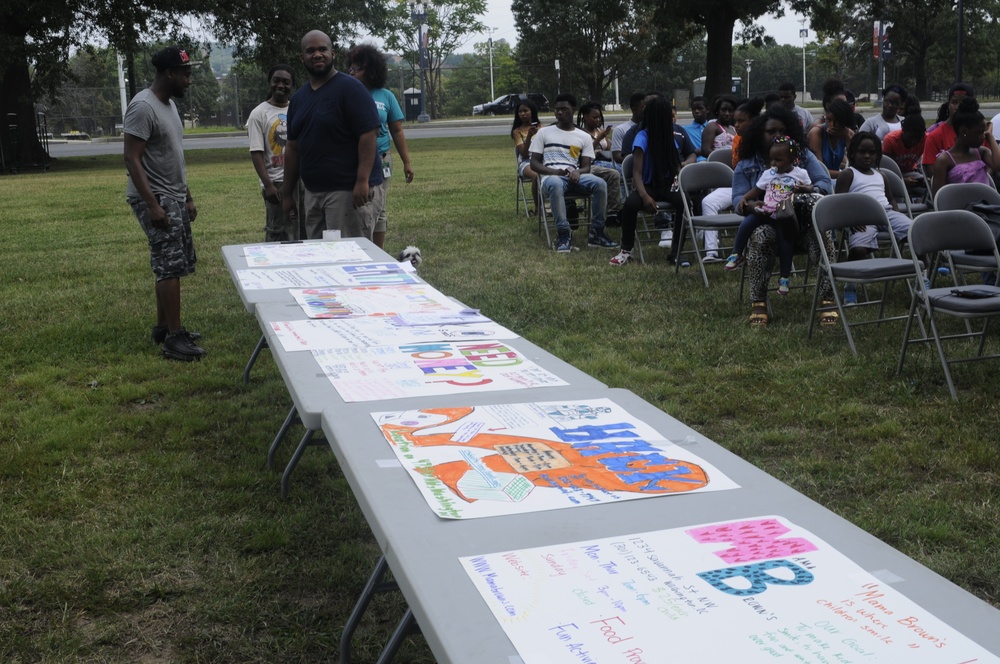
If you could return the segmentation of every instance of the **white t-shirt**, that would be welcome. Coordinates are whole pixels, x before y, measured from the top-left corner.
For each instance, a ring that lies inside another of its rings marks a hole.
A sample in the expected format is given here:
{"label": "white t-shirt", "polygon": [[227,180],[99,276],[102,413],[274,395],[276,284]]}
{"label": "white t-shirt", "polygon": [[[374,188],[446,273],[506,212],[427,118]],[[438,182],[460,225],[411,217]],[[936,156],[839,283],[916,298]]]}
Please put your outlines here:
{"label": "white t-shirt", "polygon": [[250,114],[247,123],[250,152],[263,152],[268,175],[273,183],[283,182],[284,160],[284,151],[287,141],[287,106],[283,108],[274,106],[270,102],[266,101],[257,106]]}
{"label": "white t-shirt", "polygon": [[884,119],[880,113],[865,120],[859,130],[874,133],[881,141],[890,132],[901,128],[901,120],[897,117],[896,122],[889,122]]}
{"label": "white t-shirt", "polygon": [[573,170],[579,168],[581,157],[590,157],[592,161],[595,155],[592,137],[584,131],[575,127],[567,132],[554,125],[549,125],[539,130],[533,138],[529,149],[530,153],[542,155],[543,164],[549,168]]}
{"label": "white t-shirt", "polygon": [[612,152],[617,151],[621,151],[624,137],[632,127],[633,127],[637,124],[630,119],[615,126],[612,131],[611,148]]}
{"label": "white t-shirt", "polygon": [[994,137],[1000,137],[1000,113],[992,118],[993,129],[993,133]]}

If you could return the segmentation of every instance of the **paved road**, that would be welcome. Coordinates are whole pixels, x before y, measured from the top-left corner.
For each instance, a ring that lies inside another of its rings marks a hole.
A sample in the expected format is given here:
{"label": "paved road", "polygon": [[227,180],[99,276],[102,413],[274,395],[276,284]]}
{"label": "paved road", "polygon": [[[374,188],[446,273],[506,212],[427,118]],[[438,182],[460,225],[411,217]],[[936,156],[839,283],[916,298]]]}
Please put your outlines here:
{"label": "paved road", "polygon": [[[410,125],[405,127],[407,138],[433,138],[496,135],[509,135],[511,119],[502,122],[484,120],[476,123],[451,124],[446,122],[434,123],[427,126]],[[50,144],[50,155],[54,158],[120,154],[124,151],[121,141],[113,140],[105,142],[97,142],[73,141]],[[185,150],[220,148],[249,148],[248,137],[227,135],[215,137],[195,137],[183,139]]]}

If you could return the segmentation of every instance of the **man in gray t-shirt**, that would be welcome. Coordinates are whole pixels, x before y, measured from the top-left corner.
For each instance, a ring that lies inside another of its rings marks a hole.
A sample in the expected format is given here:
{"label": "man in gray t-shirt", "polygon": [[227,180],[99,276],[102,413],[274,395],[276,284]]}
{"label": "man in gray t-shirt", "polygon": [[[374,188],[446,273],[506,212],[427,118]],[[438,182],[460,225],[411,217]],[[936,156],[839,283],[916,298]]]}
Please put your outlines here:
{"label": "man in gray t-shirt", "polygon": [[124,159],[128,174],[126,197],[148,239],[152,269],[155,276],[156,322],[151,335],[154,342],[160,344],[164,357],[188,361],[200,359],[206,352],[194,342],[201,335],[185,330],[180,320],[180,278],[194,272],[196,260],[190,225],[197,215],[197,211],[186,182],[186,173],[182,142],[183,127],[172,97],[183,97],[191,83],[193,63],[184,49],[170,45],[156,53],[151,60],[158,72],[151,86],[137,93],[128,106],[124,119]]}

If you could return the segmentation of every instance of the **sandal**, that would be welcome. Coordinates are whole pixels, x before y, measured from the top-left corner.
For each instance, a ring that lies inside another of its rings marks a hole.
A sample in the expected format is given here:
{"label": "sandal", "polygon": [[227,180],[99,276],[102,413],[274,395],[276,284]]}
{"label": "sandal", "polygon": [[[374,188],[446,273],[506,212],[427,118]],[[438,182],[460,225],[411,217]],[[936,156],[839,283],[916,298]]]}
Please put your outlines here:
{"label": "sandal", "polygon": [[[839,322],[839,313],[836,309],[832,310],[820,311],[818,314],[818,320],[821,326],[836,326]],[[820,307],[835,307],[836,303],[832,300],[822,300],[820,303]]]}
{"label": "sandal", "polygon": [[764,301],[752,302],[751,313],[749,319],[750,327],[765,327],[769,324],[769,319],[767,307],[767,303]]}

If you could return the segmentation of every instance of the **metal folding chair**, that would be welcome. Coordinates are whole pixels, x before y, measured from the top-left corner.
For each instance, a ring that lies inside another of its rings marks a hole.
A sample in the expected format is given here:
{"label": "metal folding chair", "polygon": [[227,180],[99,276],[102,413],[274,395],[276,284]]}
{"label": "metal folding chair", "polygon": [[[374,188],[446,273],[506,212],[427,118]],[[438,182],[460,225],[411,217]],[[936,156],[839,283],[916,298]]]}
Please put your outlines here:
{"label": "metal folding chair", "polygon": [[[654,226],[650,228],[649,219],[645,212],[640,210],[637,218],[636,235],[636,245],[639,254],[640,262],[645,263],[642,245],[643,240],[650,241],[659,240],[660,232]],[[633,154],[625,155],[622,165],[622,178],[626,200],[633,189],[632,171],[633,167]],[[665,201],[656,201],[657,212],[667,212],[678,213],[673,205]]]}
{"label": "metal folding chair", "polygon": [[718,162],[723,163],[732,167],[732,148],[720,148],[712,151],[706,159],[711,162]]}
{"label": "metal folding chair", "polygon": [[[846,231],[852,227],[871,225],[888,228],[889,224],[887,215],[881,204],[872,197],[859,193],[845,193],[824,197],[817,202],[813,210],[813,225],[820,248],[820,270],[825,273],[833,288],[834,302],[845,331],[852,354],[858,355],[850,328],[860,325],[905,319],[905,316],[884,317],[888,284],[893,281],[908,281],[914,277],[910,261],[902,259],[894,233],[888,232],[891,256],[835,263],[835,257],[830,256],[823,238],[824,234]],[[861,285],[883,284],[881,298],[845,306],[839,292],[838,283],[851,283]],[[846,311],[878,305],[878,318],[848,322]],[[808,336],[812,337],[818,311],[832,308],[819,306],[820,287],[821,279],[817,279],[810,316]]]}
{"label": "metal folding chair", "polygon": [[698,247],[697,230],[737,230],[745,217],[734,213],[711,215],[695,215],[693,195],[698,192],[732,186],[733,170],[729,165],[721,162],[706,161],[688,165],[681,169],[678,178],[679,187],[683,202],[683,222],[674,241],[677,245],[677,259],[675,267],[675,273],[679,271],[681,261],[680,256],[683,250],[686,235],[690,235],[692,242],[692,250],[697,260],[705,287],[710,286],[704,262],[704,251]]}
{"label": "metal folding chair", "polygon": [[[952,399],[957,401],[957,395],[950,369],[950,364],[1000,358],[1000,354],[982,355],[992,318],[1000,316],[1000,288],[982,285],[935,288],[928,289],[921,277],[922,267],[916,256],[946,252],[991,251],[994,264],[1000,264],[1000,255],[992,232],[986,222],[972,212],[964,210],[928,212],[916,219],[909,233],[909,242],[913,256],[911,276],[915,276],[918,285],[913,292],[896,373],[901,373],[909,344],[934,342],[942,366]],[[955,334],[941,335],[936,318],[940,315],[952,316],[968,322],[973,319],[985,319],[982,330]],[[945,354],[943,340],[978,338],[979,342],[975,355],[950,359]],[[921,323],[924,314],[927,318],[932,335],[910,338],[914,319]]]}
{"label": "metal folding chair", "polygon": [[[934,201],[935,211],[945,211],[964,210],[971,203],[983,201],[987,203],[1000,205],[1000,193],[990,186],[977,183],[958,183],[946,185],[939,190]],[[964,273],[969,272],[998,272],[998,265],[992,256],[971,254],[962,250],[943,252],[942,260],[947,262],[953,276],[955,285],[966,283]]]}

